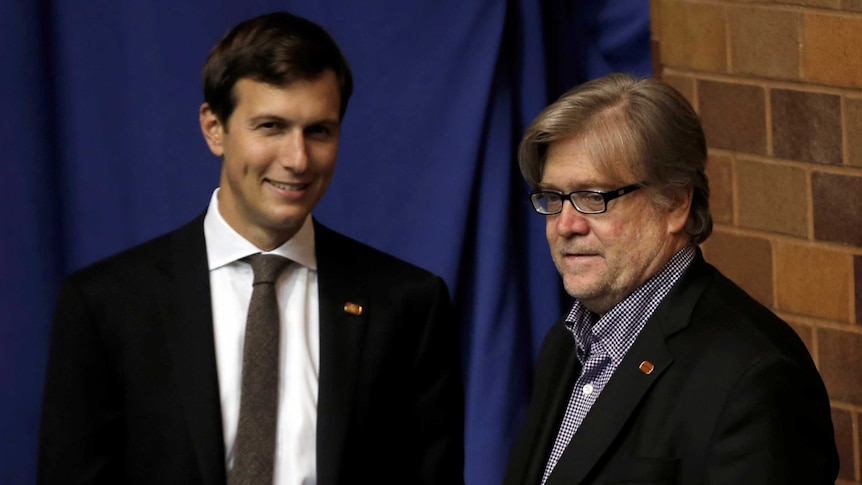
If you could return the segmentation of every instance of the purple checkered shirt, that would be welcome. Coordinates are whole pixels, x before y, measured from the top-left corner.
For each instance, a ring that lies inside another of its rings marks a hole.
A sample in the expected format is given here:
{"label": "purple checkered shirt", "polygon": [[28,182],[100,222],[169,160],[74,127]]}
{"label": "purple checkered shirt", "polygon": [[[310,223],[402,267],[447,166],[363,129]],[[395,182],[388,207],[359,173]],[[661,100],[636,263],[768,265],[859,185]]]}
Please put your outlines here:
{"label": "purple checkered shirt", "polygon": [[659,272],[596,321],[598,316],[587,309],[576,299],[564,325],[572,332],[576,345],[576,355],[582,365],[582,370],[574,385],[570,399],[542,478],[543,485],[594,403],[655,310],[694,259],[696,252],[694,246],[688,245],[675,254]]}

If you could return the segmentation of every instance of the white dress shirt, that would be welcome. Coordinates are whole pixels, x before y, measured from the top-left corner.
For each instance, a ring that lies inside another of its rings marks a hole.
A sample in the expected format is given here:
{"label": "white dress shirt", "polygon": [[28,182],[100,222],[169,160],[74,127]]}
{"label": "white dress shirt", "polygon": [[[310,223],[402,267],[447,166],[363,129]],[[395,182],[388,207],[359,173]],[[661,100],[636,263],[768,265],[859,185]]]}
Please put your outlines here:
{"label": "white dress shirt", "polygon": [[[267,253],[283,256],[292,261],[279,277],[276,284],[281,326],[280,339],[279,398],[274,485],[314,485],[316,481],[316,433],[319,363],[319,316],[317,272],[313,224],[310,215],[295,236],[277,248]],[[213,193],[204,223],[211,292],[214,332],[227,468],[232,466],[240,403],[243,347],[247,313],[252,291],[253,272],[250,265],[240,260],[262,251],[231,228],[218,211],[218,188]]]}

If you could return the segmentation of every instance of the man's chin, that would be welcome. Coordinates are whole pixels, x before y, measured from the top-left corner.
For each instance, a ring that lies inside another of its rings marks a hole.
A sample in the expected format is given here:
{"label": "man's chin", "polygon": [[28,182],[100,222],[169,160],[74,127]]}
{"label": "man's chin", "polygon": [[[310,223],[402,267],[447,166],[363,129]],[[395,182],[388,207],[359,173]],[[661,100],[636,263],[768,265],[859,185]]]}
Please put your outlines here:
{"label": "man's chin", "polygon": [[282,207],[270,214],[269,221],[270,225],[275,228],[280,228],[287,229],[300,227],[310,215],[310,211],[302,207],[294,207]]}
{"label": "man's chin", "polygon": [[564,288],[569,295],[580,300],[586,300],[596,297],[596,290],[583,282],[572,282],[564,281]]}
{"label": "man's chin", "polygon": [[606,292],[601,288],[599,284],[593,281],[571,281],[564,280],[564,288],[569,295],[582,301],[590,301],[601,298]]}

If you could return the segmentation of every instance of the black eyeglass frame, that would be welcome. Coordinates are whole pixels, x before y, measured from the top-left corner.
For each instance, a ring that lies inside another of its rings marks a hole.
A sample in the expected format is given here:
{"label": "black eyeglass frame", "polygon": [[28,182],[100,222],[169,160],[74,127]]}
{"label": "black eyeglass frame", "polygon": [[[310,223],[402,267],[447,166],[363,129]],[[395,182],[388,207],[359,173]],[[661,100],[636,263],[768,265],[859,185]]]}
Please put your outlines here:
{"label": "black eyeglass frame", "polygon": [[[529,193],[529,198],[534,209],[538,213],[544,215],[554,215],[562,212],[563,204],[560,205],[560,210],[556,211],[546,211],[542,209],[537,196],[543,196],[547,194],[552,194],[558,196],[563,200],[568,199],[575,209],[582,214],[599,214],[607,212],[608,202],[612,200],[632,192],[643,187],[643,184],[632,184],[624,187],[608,191],[580,190],[574,191],[567,194],[554,190],[536,190]],[[573,197],[576,194],[583,194],[585,193],[599,195],[603,200],[604,203],[602,211],[596,211],[584,210],[578,206]]]}

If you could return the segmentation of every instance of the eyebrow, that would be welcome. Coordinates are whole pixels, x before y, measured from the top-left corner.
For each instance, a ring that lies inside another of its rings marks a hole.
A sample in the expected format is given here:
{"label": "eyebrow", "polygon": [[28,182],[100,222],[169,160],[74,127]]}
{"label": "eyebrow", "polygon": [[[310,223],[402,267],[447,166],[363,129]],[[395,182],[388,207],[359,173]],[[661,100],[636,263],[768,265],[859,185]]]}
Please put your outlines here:
{"label": "eyebrow", "polygon": [[[289,125],[297,124],[295,122],[281,116],[272,114],[267,114],[260,114],[248,119],[248,123],[253,124],[268,121],[275,121]],[[328,126],[340,126],[341,122],[337,119],[328,118],[324,118],[303,124],[305,126],[325,125]]]}
{"label": "eyebrow", "polygon": [[[605,189],[599,188],[600,189],[588,188],[589,187],[610,187],[610,182],[600,182],[596,180],[588,180],[588,181],[579,183],[575,185],[576,188],[572,191],[591,190],[612,190],[612,188]],[[541,182],[537,185],[537,189],[542,190],[553,190],[562,192],[566,192],[569,190],[564,190],[556,185]]]}

